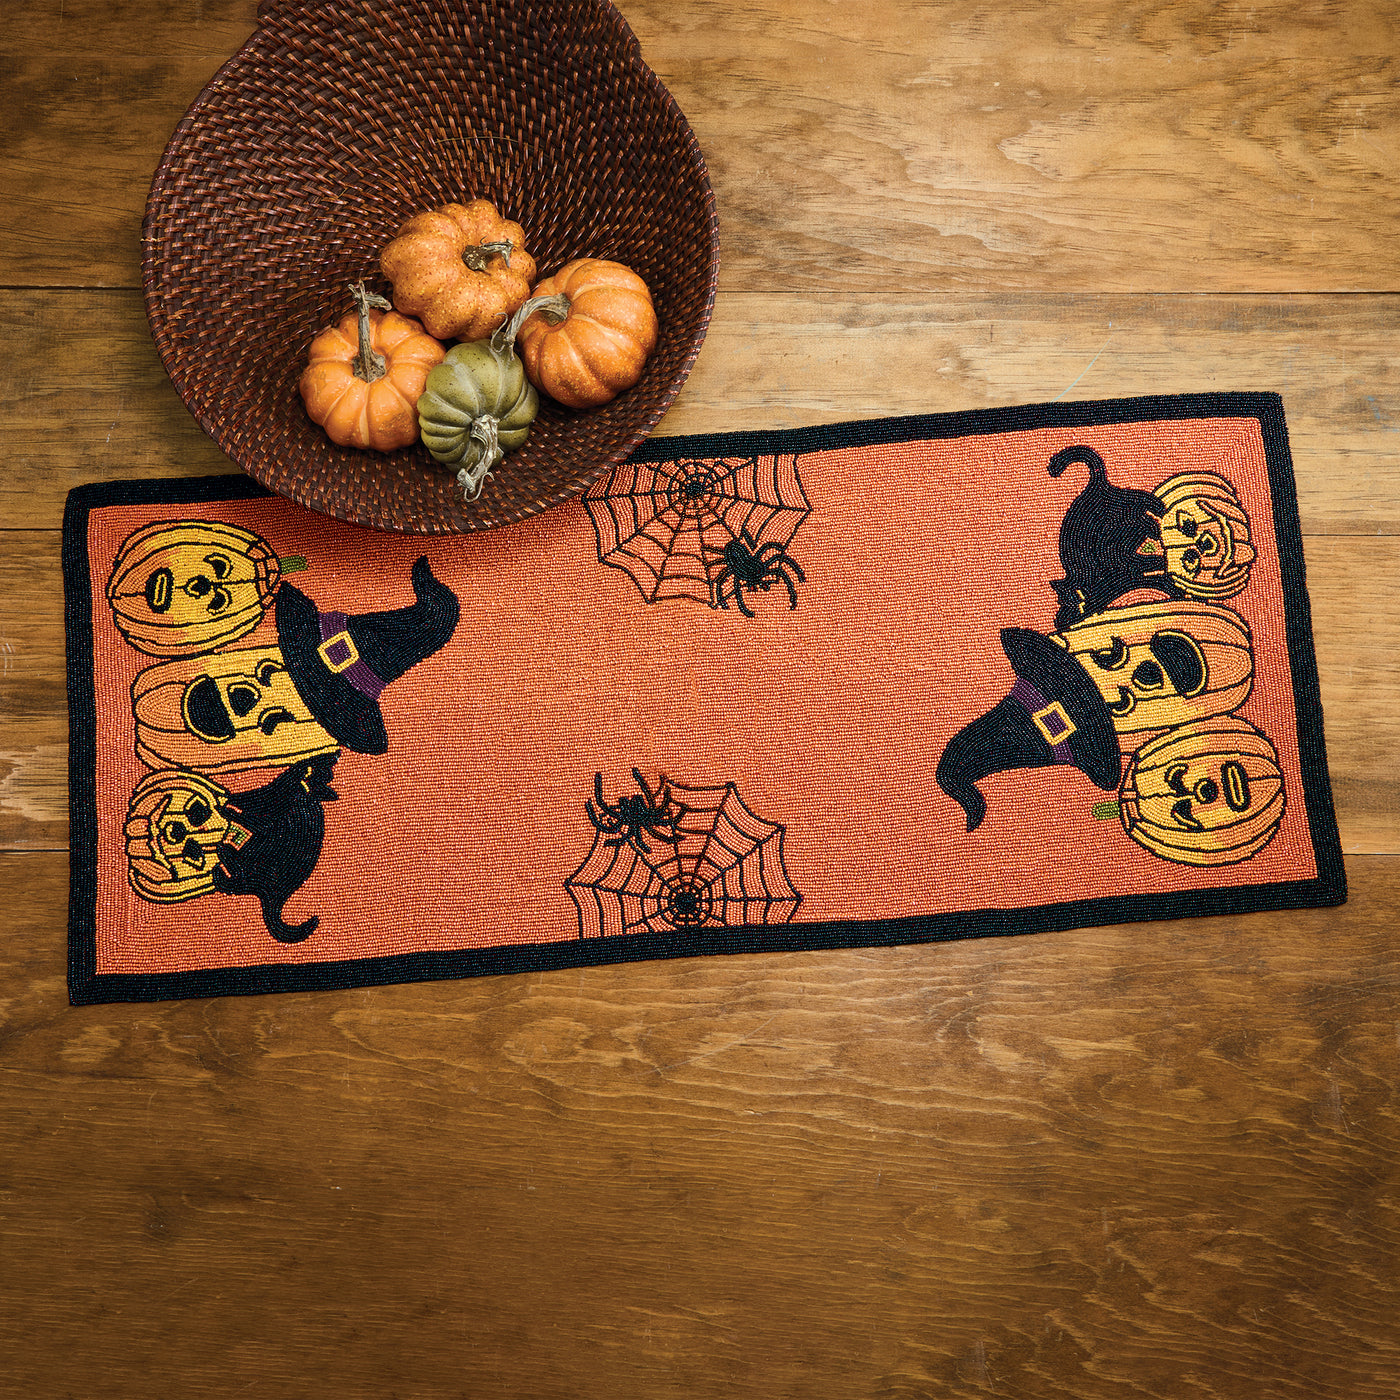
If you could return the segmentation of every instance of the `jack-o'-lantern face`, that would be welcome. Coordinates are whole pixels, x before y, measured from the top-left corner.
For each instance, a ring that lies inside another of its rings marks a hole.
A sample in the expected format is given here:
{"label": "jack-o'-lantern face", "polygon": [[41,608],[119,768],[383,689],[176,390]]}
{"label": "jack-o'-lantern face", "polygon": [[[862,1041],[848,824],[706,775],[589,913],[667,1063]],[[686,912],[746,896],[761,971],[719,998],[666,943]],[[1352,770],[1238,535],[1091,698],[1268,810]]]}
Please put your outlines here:
{"label": "jack-o'-lantern face", "polygon": [[154,902],[173,904],[212,891],[218,846],[229,836],[230,822],[223,805],[229,797],[227,790],[193,772],[159,771],[146,776],[133,791],[124,828],[130,884],[141,897]]}
{"label": "jack-o'-lantern face", "polygon": [[1168,576],[1185,595],[1203,599],[1223,599],[1241,592],[1247,584],[1256,552],[1250,542],[1250,521],[1231,482],[1214,472],[1182,473],[1163,482],[1154,493],[1162,505],[1161,538]]}
{"label": "jack-o'-lantern face", "polygon": [[137,753],[151,766],[179,766],[199,772],[220,774],[283,766],[339,750],[337,741],[319,724],[293,684],[279,646],[269,645],[165,662],[138,673],[132,688]]}
{"label": "jack-o'-lantern face", "polygon": [[1050,636],[1073,654],[1103,696],[1117,732],[1130,733],[1171,727],[1235,709],[1251,693],[1253,672],[1252,641],[1246,622],[1229,609],[1187,600],[1107,609]]}
{"label": "jack-o'-lantern face", "polygon": [[1155,854],[1180,863],[1204,866],[1233,864],[1251,858],[1274,837],[1285,809],[1284,783],[1275,750],[1265,735],[1237,716],[1222,716],[1178,728],[1149,742],[1131,758],[1120,792],[1119,813],[1124,830],[1138,844]]}
{"label": "jack-o'-lantern face", "polygon": [[257,535],[232,525],[197,521],[178,521],[149,526],[126,539],[114,563],[106,591],[116,625],[131,644],[149,656],[186,656],[208,651],[244,635],[257,626],[278,586],[282,565],[269,545]]}

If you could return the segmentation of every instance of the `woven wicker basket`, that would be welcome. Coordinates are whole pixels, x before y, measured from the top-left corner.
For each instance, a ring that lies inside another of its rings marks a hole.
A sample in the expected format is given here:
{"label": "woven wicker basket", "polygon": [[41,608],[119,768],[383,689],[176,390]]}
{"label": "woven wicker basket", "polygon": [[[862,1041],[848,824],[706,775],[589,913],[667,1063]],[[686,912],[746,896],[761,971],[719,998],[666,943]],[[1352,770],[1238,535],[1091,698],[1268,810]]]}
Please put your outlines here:
{"label": "woven wicker basket", "polygon": [[[522,519],[579,493],[644,439],[673,400],[698,354],[713,306],[718,255],[714,198],[698,143],[674,101],[644,62],[625,19],[606,0],[263,0],[256,34],[215,76],[175,131],[154,178],[144,223],[143,274],[148,313],[159,355],[189,410],[228,456],[258,481],[314,510],[374,528],[417,533],[461,532]],[[542,277],[579,255],[612,258],[635,268],[653,290],[662,336],[640,382],[602,410],[572,411],[545,400],[527,443],[500,463],[478,502],[465,502],[452,474],[434,464],[421,446],[388,455],[337,447],[308,419],[296,387],[312,337],[351,308],[346,285],[361,279],[387,295],[377,254],[410,213],[471,196],[487,198],[523,225]]]}

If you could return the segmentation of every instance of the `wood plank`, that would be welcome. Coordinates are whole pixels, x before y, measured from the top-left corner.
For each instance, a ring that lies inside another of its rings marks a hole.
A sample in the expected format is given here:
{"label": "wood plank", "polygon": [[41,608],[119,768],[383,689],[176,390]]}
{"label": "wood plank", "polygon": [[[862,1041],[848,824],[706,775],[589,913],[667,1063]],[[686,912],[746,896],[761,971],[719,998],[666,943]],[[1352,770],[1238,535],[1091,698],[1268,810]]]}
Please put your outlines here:
{"label": "wood plank", "polygon": [[1392,931],[1400,862],[1353,858],[1353,899],[1343,909],[1196,920],[901,949],[713,958],[358,991],[129,1006],[67,1007],[63,985],[64,861],[59,854],[0,855],[11,918],[1,948],[0,1192],[10,1245],[0,1280],[0,1364],[15,1394],[146,1398],[154,1375],[169,1395],[292,1394],[697,1399],[1016,1395],[1019,1400],[1116,1400],[1123,1395],[1389,1400],[1400,1359]]}
{"label": "wood plank", "polygon": [[[1393,702],[1400,676],[1400,538],[1315,537],[1305,546],[1331,771],[1345,852],[1400,854],[1400,731]],[[5,669],[0,672],[0,849],[50,848],[67,845],[67,716],[58,536],[49,531],[0,531],[0,637]]]}
{"label": "wood plank", "polygon": [[1395,228],[1394,212],[1376,203],[1377,189],[1400,174],[1400,96],[1390,75],[1395,16],[1386,0],[1350,4],[1185,0],[1092,0],[1087,4],[903,3],[793,7],[784,1],[632,2],[623,4],[650,61],[688,114],[712,166],[723,223],[726,287],[877,291],[883,288],[1103,291],[1395,289],[1395,259],[1377,257],[1377,233]]}
{"label": "wood plank", "polygon": [[141,221],[151,181],[167,142],[199,91],[254,30],[255,0],[200,0],[195,4],[102,3],[98,0],[36,0],[7,15],[0,42],[9,99],[0,120],[0,186],[7,195],[8,233],[0,260],[0,285],[67,285],[140,287]]}
{"label": "wood plank", "polygon": [[724,248],[714,327],[662,435],[1204,388],[1282,391],[1298,473],[1327,730],[1352,892],[1347,906],[896,949],[708,958],[344,992],[72,1009],[65,998],[67,738],[58,534],[65,492],[82,482],[235,470],[186,413],[155,356],[139,295],[140,220],[151,176],[180,115],[255,24],[257,0],[27,0],[4,17],[0,173],[10,215],[0,267],[0,866],[7,910],[0,953],[0,1393],[105,1400],[246,1395],[503,1400],[975,1400],[1392,1400],[1400,1364],[1395,935],[1399,893],[1400,388],[1395,355],[1400,109],[1393,0],[865,0],[619,0],[649,60],[692,121],[714,174]]}
{"label": "wood plank", "polygon": [[[762,428],[1049,401],[1214,390],[1271,390],[1283,393],[1298,477],[1302,518],[1308,535],[1400,533],[1400,384],[1393,350],[1398,299],[1386,295],[1339,298],[1288,296],[1055,296],[963,293],[897,302],[885,296],[721,295],[696,366],[657,435]],[[0,390],[9,411],[0,420],[0,528],[57,528],[67,491],[87,481],[206,474],[233,469],[185,409],[158,360],[139,294],[125,291],[36,290],[0,306]]]}
{"label": "wood plank", "polygon": [[[724,241],[724,291],[1032,290],[1066,292],[1389,290],[1400,288],[1394,245],[1395,205],[1381,194],[1400,177],[1400,92],[1391,75],[1394,17],[1389,0],[1360,0],[1340,11],[1330,1],[1092,0],[1074,5],[1015,0],[990,17],[981,0],[873,0],[861,6],[792,6],[788,0],[623,0],[645,56],[690,118],[713,173]],[[232,55],[255,24],[254,0],[182,6],[104,6],[97,0],[42,0],[0,35],[0,53],[13,87],[0,146],[0,182],[9,193],[13,232],[0,253],[0,284],[138,286],[140,221],[151,176],[174,127],[222,60]]]}

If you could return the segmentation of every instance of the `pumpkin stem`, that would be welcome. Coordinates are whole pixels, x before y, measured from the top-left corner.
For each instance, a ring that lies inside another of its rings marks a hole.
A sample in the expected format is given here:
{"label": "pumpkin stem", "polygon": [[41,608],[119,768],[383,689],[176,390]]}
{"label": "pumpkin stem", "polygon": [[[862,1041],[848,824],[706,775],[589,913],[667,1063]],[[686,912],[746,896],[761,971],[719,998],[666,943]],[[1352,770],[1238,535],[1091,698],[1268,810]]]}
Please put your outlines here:
{"label": "pumpkin stem", "polygon": [[487,413],[475,419],[468,433],[476,449],[468,455],[468,461],[458,470],[457,479],[466,499],[475,500],[480,497],[486,480],[492,476],[490,468],[505,455],[499,444],[498,420]]}
{"label": "pumpkin stem", "polygon": [[281,573],[287,573],[305,571],[310,567],[305,556],[293,555],[280,558]]}
{"label": "pumpkin stem", "polygon": [[1120,804],[1117,800],[1095,803],[1092,808],[1092,817],[1096,820],[1112,820],[1118,818],[1120,814]]}
{"label": "pumpkin stem", "polygon": [[390,301],[366,290],[364,282],[350,285],[349,289],[356,303],[358,314],[358,335],[359,351],[352,363],[352,372],[365,383],[372,383],[387,374],[387,361],[373,347],[369,315],[370,308],[385,310],[392,309]]}
{"label": "pumpkin stem", "polygon": [[537,311],[553,324],[557,324],[568,318],[572,304],[565,293],[529,298],[513,314],[491,337],[491,349],[498,355],[507,354],[512,348],[519,331],[528,317]]}
{"label": "pumpkin stem", "polygon": [[500,255],[508,268],[514,245],[509,241],[495,241],[466,247],[462,253],[462,261],[471,270],[481,272],[486,270],[492,256]]}

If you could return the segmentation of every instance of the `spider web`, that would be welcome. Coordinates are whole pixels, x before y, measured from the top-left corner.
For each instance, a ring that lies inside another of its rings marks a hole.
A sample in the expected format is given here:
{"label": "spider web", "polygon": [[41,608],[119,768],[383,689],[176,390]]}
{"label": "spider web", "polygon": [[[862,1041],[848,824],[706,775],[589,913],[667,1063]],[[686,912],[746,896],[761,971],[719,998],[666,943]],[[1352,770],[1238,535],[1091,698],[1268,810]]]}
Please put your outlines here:
{"label": "spider web", "polygon": [[[670,789],[678,809],[675,844],[647,833],[648,853],[629,840],[609,847],[602,832],[596,832],[589,856],[564,883],[578,910],[581,938],[650,933],[668,934],[729,926],[782,924],[791,920],[802,898],[789,882],[783,858],[784,826],[760,818],[745,805],[732,782],[719,787],[688,787],[671,782]],[[668,784],[663,774],[660,791]]]}
{"label": "spider web", "polygon": [[754,551],[771,542],[786,548],[811,510],[798,474],[796,454],[728,459],[685,459],[654,463],[621,463],[608,477],[589,488],[583,498],[595,530],[600,562],[630,574],[648,604],[662,599],[687,598],[713,604],[715,580],[723,567],[723,547],[747,532]]}

